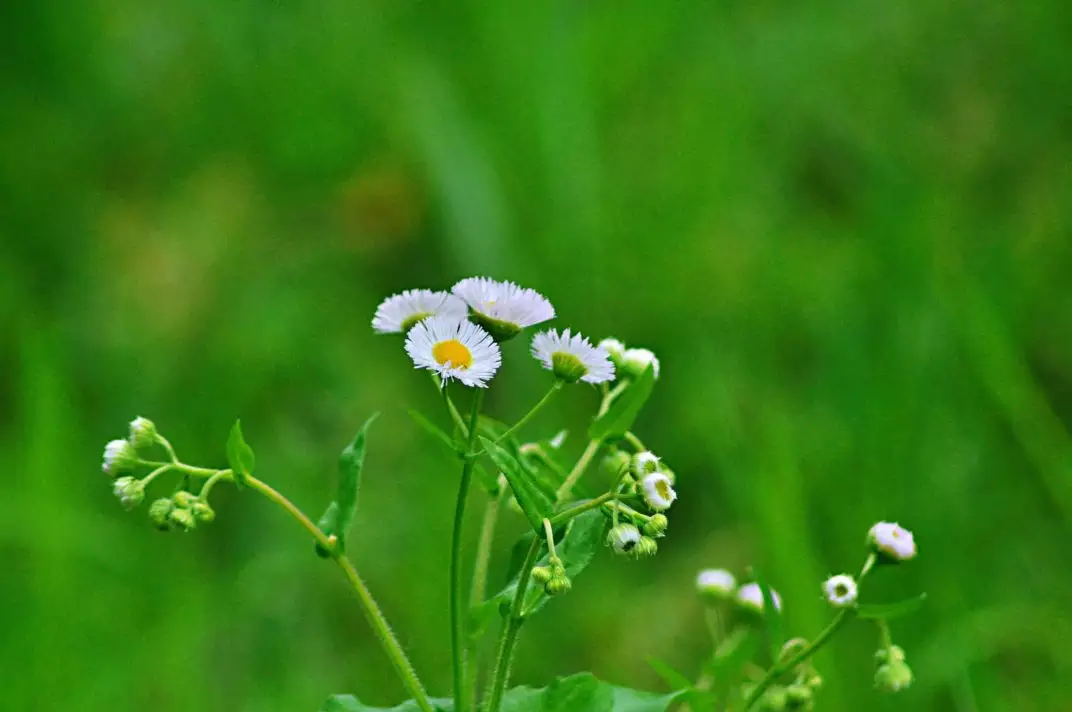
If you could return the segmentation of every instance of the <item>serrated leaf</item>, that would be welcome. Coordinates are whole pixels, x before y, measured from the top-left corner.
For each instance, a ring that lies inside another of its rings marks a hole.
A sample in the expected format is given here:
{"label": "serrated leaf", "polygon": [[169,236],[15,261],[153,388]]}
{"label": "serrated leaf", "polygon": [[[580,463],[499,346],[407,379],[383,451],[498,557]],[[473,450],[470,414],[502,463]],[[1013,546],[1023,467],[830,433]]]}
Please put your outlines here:
{"label": "serrated leaf", "polygon": [[246,484],[246,478],[254,471],[255,459],[253,450],[246,442],[243,437],[240,425],[240,420],[236,420],[230,432],[226,447],[226,453],[229,466],[232,471],[235,484],[240,488]]}
{"label": "serrated leaf", "polygon": [[[357,510],[357,501],[365,455],[368,430],[379,414],[375,413],[366,420],[362,427],[340,455],[338,463],[338,482],[336,495],[317,524],[327,537],[335,536],[337,540],[336,552],[344,551],[349,530]],[[317,553],[322,556],[331,555],[317,543]]]}
{"label": "serrated leaf", "polygon": [[514,456],[505,449],[487,438],[481,437],[481,442],[485,451],[505,476],[518,503],[535,532],[542,532],[542,519],[550,517],[553,511],[553,499],[549,497],[528,471],[523,468]]}
{"label": "serrated leaf", "polygon": [[774,600],[773,593],[759,570],[753,569],[753,575],[762,593],[763,599],[763,614],[764,624],[768,645],[768,650],[772,664],[778,661],[783,642],[781,613]]}
{"label": "serrated leaf", "polygon": [[589,439],[604,441],[624,436],[631,428],[639,412],[650,396],[654,386],[655,378],[653,368],[649,365],[637,380],[629,386],[621,395],[616,398],[606,412],[592,423],[589,429]]}
{"label": "serrated leaf", "polygon": [[885,604],[859,604],[856,610],[857,616],[863,619],[891,619],[903,616],[918,610],[923,604],[928,596],[925,592],[915,597],[897,602]]}
{"label": "serrated leaf", "polygon": [[460,452],[458,443],[447,433],[437,426],[417,410],[408,408],[407,412],[412,419],[425,431],[456,455]]}

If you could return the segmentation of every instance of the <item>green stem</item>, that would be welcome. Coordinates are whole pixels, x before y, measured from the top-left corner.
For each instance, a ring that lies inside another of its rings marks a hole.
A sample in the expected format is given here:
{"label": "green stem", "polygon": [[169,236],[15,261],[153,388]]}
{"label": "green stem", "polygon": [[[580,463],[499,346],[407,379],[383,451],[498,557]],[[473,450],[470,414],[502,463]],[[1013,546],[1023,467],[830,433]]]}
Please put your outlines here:
{"label": "green stem", "polygon": [[469,438],[469,431],[458,410],[452,399],[450,397],[446,385],[441,382],[434,372],[432,375],[433,381],[441,392],[448,409],[448,411],[456,427],[458,427],[463,437]]}
{"label": "green stem", "polygon": [[495,442],[498,443],[506,439],[518,431],[548,403],[553,395],[559,391],[563,386],[563,382],[559,380],[555,380],[548,392],[536,403],[530,411],[526,414],[514,425],[497,438]]}
{"label": "green stem", "polygon": [[[499,493],[487,503],[481,527],[481,531],[476,556],[470,599],[470,607],[474,608],[482,603],[485,599],[489,566],[494,542],[495,528],[502,502],[506,492],[506,488],[500,488]],[[469,681],[468,685],[471,697],[475,701],[477,694],[479,660],[474,660],[470,668]]]}
{"label": "green stem", "polygon": [[623,438],[638,452],[648,451],[647,449],[637,436],[631,432],[627,432]]}
{"label": "green stem", "polygon": [[624,380],[617,383],[613,389],[604,389],[602,401],[596,417],[600,417],[606,413],[615,398],[623,392],[628,387],[629,382]]}
{"label": "green stem", "polygon": [[601,444],[601,440],[591,440],[566,479],[556,493],[556,498],[559,502],[568,497],[573,488],[584,473],[586,469],[597,452]]}
{"label": "green stem", "polygon": [[169,464],[164,464],[158,467],[141,480],[142,487],[146,487],[155,479],[160,475],[174,468],[174,464],[168,463]]}
{"label": "green stem", "polygon": [[174,449],[169,441],[163,436],[157,433],[156,437],[156,441],[165,448],[170,458],[171,462],[175,463],[179,462]]}
{"label": "green stem", "polygon": [[537,562],[542,541],[536,536],[531,544],[518,579],[518,584],[508,618],[504,625],[487,703],[483,712],[498,712],[510,673],[513,655],[521,625],[523,621],[522,611],[532,570]]}
{"label": "green stem", "polygon": [[228,469],[219,471],[213,475],[206,481],[201,490],[199,497],[202,501],[206,501],[212,489],[218,481],[229,478],[233,479],[233,475],[232,470]]}
{"label": "green stem", "polygon": [[609,503],[617,497],[616,493],[612,492],[607,492],[594,499],[587,501],[567,509],[557,514],[550,518],[550,522],[552,526],[559,526],[586,512]]}
{"label": "green stem", "polygon": [[[343,572],[357,595],[369,624],[379,639],[384,650],[394,667],[401,681],[422,712],[435,712],[422,685],[382,612],[351,562],[342,553],[334,553],[333,559]],[[248,474],[245,481],[250,487],[284,509],[328,551],[335,551],[334,543],[299,509],[284,496],[265,483]]]}
{"label": "green stem", "polygon": [[473,471],[476,461],[474,450],[478,428],[479,415],[484,393],[483,389],[477,389],[473,397],[469,423],[467,449],[462,471],[456,503],[452,537],[450,572],[450,610],[454,695],[454,709],[459,712],[465,712],[468,708],[466,701],[466,652],[464,624],[464,600],[462,590],[462,536],[465,512]]}

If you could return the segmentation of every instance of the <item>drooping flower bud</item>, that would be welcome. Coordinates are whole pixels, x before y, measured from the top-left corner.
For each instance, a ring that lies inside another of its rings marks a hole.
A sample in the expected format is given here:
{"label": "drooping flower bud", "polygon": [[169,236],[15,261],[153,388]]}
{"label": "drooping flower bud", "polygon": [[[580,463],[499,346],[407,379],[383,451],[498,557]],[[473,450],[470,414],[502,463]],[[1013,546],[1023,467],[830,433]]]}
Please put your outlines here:
{"label": "drooping flower bud", "polygon": [[102,470],[105,474],[116,476],[124,472],[132,470],[137,465],[137,456],[131,443],[127,440],[112,440],[106,446],[103,459]]}
{"label": "drooping flower bud", "polygon": [[913,674],[909,666],[904,661],[891,661],[878,667],[875,676],[875,687],[881,691],[889,693],[895,693],[903,690],[910,686],[913,680]]}
{"label": "drooping flower bud", "polygon": [[649,508],[657,512],[665,511],[673,504],[677,497],[676,493],[669,478],[663,472],[654,472],[644,477],[641,482],[641,491],[645,502]]}
{"label": "drooping flower bud", "polygon": [[113,492],[125,509],[130,510],[138,506],[144,500],[144,487],[140,480],[127,476],[117,478],[113,485]]}
{"label": "drooping flower bud", "polygon": [[214,520],[215,516],[215,511],[206,501],[198,499],[192,503],[190,510],[198,522],[208,523]]}
{"label": "drooping flower bud", "polygon": [[190,492],[183,490],[175,493],[173,496],[175,506],[179,508],[188,509],[192,507],[198,498]]}
{"label": "drooping flower bud", "polygon": [[190,531],[196,527],[197,521],[193,513],[188,509],[176,507],[172,509],[169,515],[170,522],[186,531]]}
{"label": "drooping flower bud", "polygon": [[631,555],[641,539],[641,533],[634,524],[620,524],[612,528],[608,534],[607,542],[613,549],[616,554],[623,555]]}
{"label": "drooping flower bud", "polygon": [[[740,608],[757,613],[762,613],[765,603],[761,588],[758,583],[746,583],[738,589],[736,601]],[[777,610],[782,611],[781,599],[777,592],[772,587],[771,592],[771,596]]]}
{"label": "drooping flower bud", "polygon": [[654,377],[658,380],[660,372],[660,366],[659,361],[653,353],[649,349],[635,348],[630,348],[625,351],[622,357],[622,362],[621,371],[627,376],[634,378],[639,378],[649,365],[652,367]]}
{"label": "drooping flower bud", "polygon": [[156,528],[162,531],[168,531],[170,528],[170,520],[169,516],[174,506],[173,501],[169,498],[161,498],[153,501],[149,508],[149,517]]}
{"label": "drooping flower bud", "polygon": [[638,558],[645,558],[655,556],[658,550],[658,545],[655,539],[643,535],[636,545],[633,551],[634,555]]}
{"label": "drooping flower bud", "polygon": [[571,590],[572,585],[570,580],[563,570],[553,572],[552,577],[545,583],[544,588],[545,592],[550,596],[555,596],[565,594]]}
{"label": "drooping flower bud", "polygon": [[707,569],[699,572],[696,581],[696,587],[699,594],[706,599],[717,601],[727,600],[733,595],[736,589],[736,579],[732,573],[724,569]]}
{"label": "drooping flower bud", "polygon": [[868,535],[868,545],[887,562],[897,563],[914,558],[917,554],[917,550],[912,532],[895,523],[879,522],[872,527]]}
{"label": "drooping flower bud", "polygon": [[153,422],[143,417],[139,416],[130,423],[130,434],[129,441],[135,449],[139,449],[151,446],[156,442],[156,429]]}
{"label": "drooping flower bud", "polygon": [[545,566],[536,566],[532,569],[531,576],[534,581],[539,584],[546,584],[551,579],[552,575],[551,569]]}
{"label": "drooping flower bud", "polygon": [[858,593],[857,585],[852,576],[845,574],[829,577],[823,584],[823,592],[829,604],[836,608],[844,608],[854,606]]}
{"label": "drooping flower bud", "polygon": [[649,451],[643,451],[635,454],[632,458],[632,469],[638,478],[642,478],[649,474],[656,472],[659,468],[659,458],[653,453]]}
{"label": "drooping flower bud", "polygon": [[655,538],[664,536],[668,527],[668,519],[663,513],[656,513],[643,525],[643,533],[648,536]]}

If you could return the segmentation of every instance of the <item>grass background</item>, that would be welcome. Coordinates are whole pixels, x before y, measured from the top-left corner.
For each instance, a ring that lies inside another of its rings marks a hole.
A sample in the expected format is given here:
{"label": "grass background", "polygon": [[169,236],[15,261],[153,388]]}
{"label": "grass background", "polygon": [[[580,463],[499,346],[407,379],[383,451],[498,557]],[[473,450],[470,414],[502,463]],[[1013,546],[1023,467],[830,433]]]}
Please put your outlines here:
{"label": "grass background", "polygon": [[[314,710],[329,692],[358,690],[370,703],[396,703],[403,693],[341,580],[269,503],[220,487],[217,522],[188,536],[155,534],[143,515],[122,513],[98,467],[101,450],[137,414],[153,418],[190,463],[221,464],[229,424],[240,415],[264,477],[315,514],[329,498],[336,454],[371,410],[386,412],[374,431],[352,551],[431,690],[442,695],[449,685],[445,560],[456,473],[403,413],[411,404],[439,417],[437,398],[391,338],[372,336],[368,321],[383,296],[413,286],[444,287],[472,273],[517,280],[550,296],[564,325],[655,349],[664,374],[637,430],[678,472],[680,497],[659,557],[640,564],[602,558],[523,637],[514,680],[533,684],[584,668],[615,682],[658,690],[649,654],[693,672],[707,650],[691,580],[699,567],[761,565],[784,597],[790,631],[814,636],[829,615],[817,593],[821,578],[860,565],[864,531],[880,518],[913,528],[922,556],[868,587],[876,600],[929,591],[926,609],[893,628],[919,678],[910,692],[884,699],[871,690],[873,630],[858,624],[817,660],[826,681],[819,709],[1067,710],[1071,704],[1069,528],[1072,523],[1072,290],[1072,128],[1068,6],[1056,0],[905,3],[846,2],[318,2],[59,0],[0,9],[0,465],[8,485],[0,501],[0,664],[5,708],[16,710]],[[506,421],[520,416],[547,385],[521,342],[509,344],[488,403]],[[533,435],[585,427],[595,396],[574,388],[533,424]],[[493,574],[500,576],[516,521],[506,523]]]}

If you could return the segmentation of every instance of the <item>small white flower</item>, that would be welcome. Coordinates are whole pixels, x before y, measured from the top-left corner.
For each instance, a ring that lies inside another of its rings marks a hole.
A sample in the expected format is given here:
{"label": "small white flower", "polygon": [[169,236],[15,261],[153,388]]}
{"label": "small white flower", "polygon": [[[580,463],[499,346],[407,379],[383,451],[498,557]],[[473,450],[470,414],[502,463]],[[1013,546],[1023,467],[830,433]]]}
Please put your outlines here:
{"label": "small white flower", "polygon": [[851,606],[855,603],[858,593],[857,585],[852,576],[845,574],[831,576],[823,583],[823,592],[829,604],[837,608],[843,608]]}
{"label": "small white flower", "polygon": [[523,288],[511,282],[500,282],[486,278],[466,278],[453,286],[452,292],[466,303],[472,312],[472,320],[485,328],[498,340],[505,340],[517,335],[523,329],[546,321],[555,317],[554,308],[547,299],[532,289]]}
{"label": "small white flower", "polygon": [[630,348],[624,352],[622,362],[622,370],[628,375],[634,378],[640,377],[649,365],[652,367],[654,377],[657,379],[660,373],[660,363],[656,356],[649,349],[635,348]]}
{"label": "small white flower", "polygon": [[566,382],[571,383],[581,380],[593,384],[613,380],[615,370],[605,350],[592,346],[588,339],[580,334],[572,334],[568,328],[560,335],[555,329],[537,333],[533,338],[531,348],[532,355],[540,361],[546,369],[553,371],[556,377]]}
{"label": "small white flower", "polygon": [[611,360],[618,366],[622,363],[626,347],[620,340],[613,338],[606,338],[599,342],[598,347],[606,351]]}
{"label": "small white flower", "polygon": [[[753,582],[742,585],[738,590],[737,595],[737,603],[742,607],[757,612],[762,612],[764,607],[764,600],[761,588],[758,584]],[[774,589],[770,589],[772,599],[778,612],[782,610],[782,606],[780,597]]]}
{"label": "small white flower", "polygon": [[445,291],[435,291],[424,289],[412,289],[387,298],[378,307],[371,324],[376,333],[401,333],[406,332],[417,323],[429,317],[436,316],[448,317],[459,321],[465,319],[467,312],[466,305],[457,297]]}
{"label": "small white flower", "polygon": [[640,477],[650,474],[659,470],[660,464],[660,459],[653,453],[649,451],[642,451],[634,455],[632,459],[632,467],[634,472]]}
{"label": "small white flower", "polygon": [[663,472],[654,472],[644,477],[641,482],[642,494],[645,501],[652,510],[659,512],[669,509],[677,497],[669,478]]}
{"label": "small white flower", "polygon": [[736,589],[736,579],[732,573],[724,569],[707,569],[699,572],[696,579],[696,586],[698,591],[702,596],[718,600],[730,598]]}
{"label": "small white flower", "polygon": [[129,440],[136,450],[137,449],[150,446],[155,443],[156,437],[156,432],[155,425],[149,420],[143,417],[139,416],[130,423],[130,435]]}
{"label": "small white flower", "polygon": [[103,458],[102,471],[106,474],[113,476],[130,469],[135,465],[137,457],[132,444],[127,439],[110,441],[106,446]]}
{"label": "small white flower", "polygon": [[621,524],[611,529],[607,536],[608,544],[612,546],[615,553],[624,555],[632,553],[641,539],[641,534],[639,530],[635,525],[629,524]]}
{"label": "small white flower", "polygon": [[500,366],[501,356],[499,347],[486,331],[474,324],[446,317],[433,317],[417,323],[408,333],[405,344],[405,349],[417,367],[435,371],[445,380],[453,378],[470,387],[485,387]]}
{"label": "small white flower", "polygon": [[125,476],[117,479],[113,486],[113,493],[117,497],[124,508],[129,510],[134,508],[142,502],[144,495],[144,487],[140,481],[130,476]]}
{"label": "small white flower", "polygon": [[869,532],[868,541],[872,549],[893,561],[904,561],[915,558],[917,551],[912,532],[895,523],[879,522],[873,526]]}

